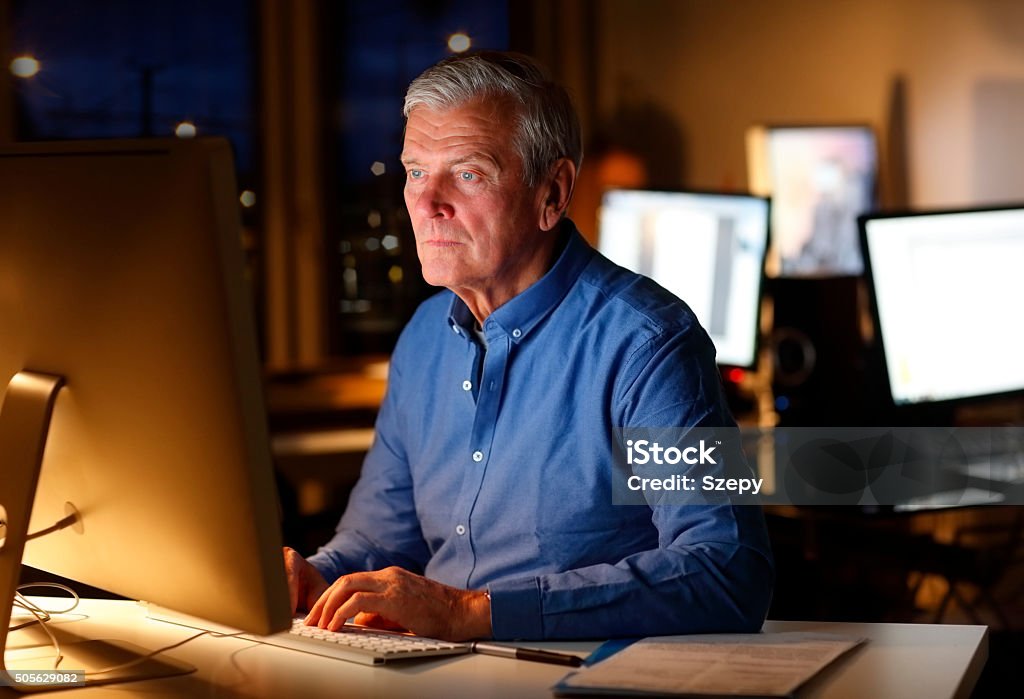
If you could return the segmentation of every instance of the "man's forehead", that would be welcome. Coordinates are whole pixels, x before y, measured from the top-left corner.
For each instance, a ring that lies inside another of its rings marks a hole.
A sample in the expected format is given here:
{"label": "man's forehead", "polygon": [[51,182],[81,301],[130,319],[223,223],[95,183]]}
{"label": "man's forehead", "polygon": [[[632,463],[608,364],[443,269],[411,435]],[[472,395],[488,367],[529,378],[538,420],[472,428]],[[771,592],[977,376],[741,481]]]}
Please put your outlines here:
{"label": "man's forehead", "polygon": [[407,120],[407,126],[414,123],[420,129],[456,128],[461,127],[483,126],[485,131],[490,132],[505,125],[511,118],[509,109],[503,108],[503,104],[494,100],[482,98],[449,106],[434,107],[426,104],[421,104],[413,107]]}
{"label": "man's forehead", "polygon": [[451,107],[439,108],[418,105],[411,110],[405,128],[403,158],[422,150],[444,149],[452,151],[461,150],[504,151],[509,148],[510,117],[492,102],[476,101]]}

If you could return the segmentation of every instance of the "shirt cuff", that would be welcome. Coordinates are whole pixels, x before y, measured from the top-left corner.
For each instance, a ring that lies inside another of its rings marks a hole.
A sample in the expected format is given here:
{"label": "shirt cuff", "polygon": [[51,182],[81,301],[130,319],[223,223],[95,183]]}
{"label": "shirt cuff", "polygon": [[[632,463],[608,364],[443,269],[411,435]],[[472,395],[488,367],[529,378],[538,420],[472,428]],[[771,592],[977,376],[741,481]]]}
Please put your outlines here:
{"label": "shirt cuff", "polygon": [[341,574],[341,570],[337,563],[332,559],[330,555],[322,550],[306,558],[307,562],[315,567],[329,584],[338,578]]}
{"label": "shirt cuff", "polygon": [[531,576],[492,583],[488,586],[491,602],[491,617],[492,633],[495,640],[533,639],[543,639],[543,630],[539,578]]}

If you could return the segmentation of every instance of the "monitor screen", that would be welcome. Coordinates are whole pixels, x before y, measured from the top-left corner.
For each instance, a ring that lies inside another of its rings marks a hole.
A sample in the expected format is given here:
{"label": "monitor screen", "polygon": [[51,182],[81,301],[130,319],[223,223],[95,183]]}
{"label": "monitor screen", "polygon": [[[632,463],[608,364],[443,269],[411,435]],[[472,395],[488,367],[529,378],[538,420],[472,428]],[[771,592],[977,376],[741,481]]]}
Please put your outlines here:
{"label": "monitor screen", "polygon": [[877,172],[877,148],[873,130],[866,126],[758,126],[748,131],[748,166],[751,192],[772,198],[772,245],[767,270],[770,276],[793,277],[858,276],[862,271],[862,262],[857,240],[857,217],[874,209]]}
{"label": "monitor screen", "polygon": [[892,401],[899,405],[961,400],[1024,390],[1024,313],[1021,309],[1024,292],[1024,207],[1003,209],[866,216],[861,219],[861,238]]}
{"label": "monitor screen", "polygon": [[[11,378],[27,371],[63,378],[64,386],[56,396],[28,531],[45,531],[75,508],[78,522],[26,543],[24,564],[231,627],[262,634],[288,628],[290,617],[279,530],[279,510],[270,456],[251,297],[245,285],[237,193],[229,144],[221,139],[171,140],[19,144],[0,148],[0,392],[6,393],[0,419],[10,418]],[[0,500],[9,486],[9,449],[3,460]],[[0,436],[17,440],[16,435],[0,422]]]}
{"label": "monitor screen", "polygon": [[716,346],[718,364],[751,368],[756,364],[759,315],[764,264],[768,240],[769,202],[763,198],[742,194],[706,193],[671,191],[613,190],[605,192],[599,218],[599,250],[617,264],[650,277],[690,306]]}

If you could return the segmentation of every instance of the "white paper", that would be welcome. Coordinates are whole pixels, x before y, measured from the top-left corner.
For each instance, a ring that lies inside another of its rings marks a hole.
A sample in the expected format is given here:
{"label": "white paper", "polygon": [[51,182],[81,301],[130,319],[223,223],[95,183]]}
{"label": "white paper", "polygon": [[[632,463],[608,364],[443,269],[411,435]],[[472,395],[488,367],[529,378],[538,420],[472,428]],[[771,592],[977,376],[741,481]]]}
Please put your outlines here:
{"label": "white paper", "polygon": [[631,645],[607,659],[567,677],[556,689],[559,693],[587,693],[587,689],[602,691],[617,690],[687,695],[693,694],[730,696],[789,697],[797,688],[838,657],[863,642],[863,638],[807,632],[783,632],[779,633],[699,635],[648,638]]}

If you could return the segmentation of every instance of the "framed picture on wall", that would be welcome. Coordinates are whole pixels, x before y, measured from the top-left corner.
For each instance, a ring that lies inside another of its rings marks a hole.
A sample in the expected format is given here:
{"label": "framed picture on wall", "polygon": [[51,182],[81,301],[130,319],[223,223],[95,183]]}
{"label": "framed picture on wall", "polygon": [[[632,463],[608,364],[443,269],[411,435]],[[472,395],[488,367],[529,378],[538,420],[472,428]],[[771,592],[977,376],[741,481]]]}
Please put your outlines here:
{"label": "framed picture on wall", "polygon": [[772,198],[772,246],[769,252],[767,274],[777,277],[827,277],[860,275],[863,269],[857,230],[857,217],[874,209],[877,201],[878,148],[874,131],[869,125],[757,125],[747,131],[747,147],[749,186],[752,193]]}

